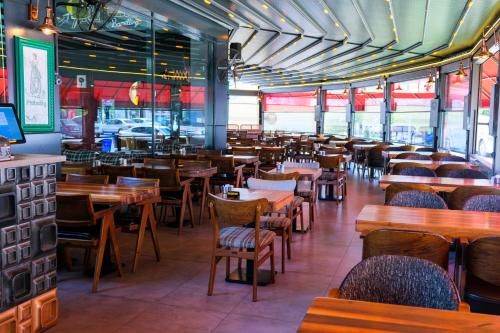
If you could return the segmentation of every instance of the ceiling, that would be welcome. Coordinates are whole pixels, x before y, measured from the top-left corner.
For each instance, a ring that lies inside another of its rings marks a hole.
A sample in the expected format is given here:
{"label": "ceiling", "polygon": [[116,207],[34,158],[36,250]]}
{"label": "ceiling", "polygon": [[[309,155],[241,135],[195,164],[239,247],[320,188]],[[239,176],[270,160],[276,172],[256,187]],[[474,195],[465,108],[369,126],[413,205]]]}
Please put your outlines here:
{"label": "ceiling", "polygon": [[495,0],[208,0],[168,0],[229,28],[229,41],[241,43],[244,64],[239,67],[240,82],[267,87],[339,80],[379,73],[384,71],[431,60],[440,60],[448,55],[470,48],[479,37],[483,28],[497,20],[500,12],[500,2]]}

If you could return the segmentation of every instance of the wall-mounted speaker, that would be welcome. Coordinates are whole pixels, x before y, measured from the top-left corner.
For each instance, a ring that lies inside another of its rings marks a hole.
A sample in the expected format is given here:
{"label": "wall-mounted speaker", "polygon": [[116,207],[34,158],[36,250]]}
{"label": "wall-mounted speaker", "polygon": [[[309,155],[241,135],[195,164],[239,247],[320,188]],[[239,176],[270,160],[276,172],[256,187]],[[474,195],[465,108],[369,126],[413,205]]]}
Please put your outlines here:
{"label": "wall-mounted speaker", "polygon": [[430,110],[430,116],[429,127],[438,127],[439,109],[439,99],[436,98],[431,101]]}
{"label": "wall-mounted speaker", "polygon": [[241,43],[230,43],[230,60],[233,61],[238,62],[242,61],[242,47]]}

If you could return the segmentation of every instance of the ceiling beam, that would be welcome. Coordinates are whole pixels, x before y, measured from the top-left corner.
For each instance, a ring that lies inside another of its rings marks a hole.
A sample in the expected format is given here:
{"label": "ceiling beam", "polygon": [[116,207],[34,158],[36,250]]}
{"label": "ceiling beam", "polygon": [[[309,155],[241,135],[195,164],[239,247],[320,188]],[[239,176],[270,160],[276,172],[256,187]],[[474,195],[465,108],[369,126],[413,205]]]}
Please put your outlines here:
{"label": "ceiling beam", "polygon": [[274,59],[275,56],[280,55],[283,51],[288,50],[288,48],[292,46],[298,42],[301,38],[301,36],[297,36],[292,40],[290,41],[286,44],[274,52],[259,63],[258,66],[261,66],[267,62],[273,59]]}
{"label": "ceiling beam", "polygon": [[290,0],[290,3],[299,14],[305,18],[319,31],[320,31],[322,37],[327,35],[327,31],[319,24],[308,14],[306,10],[305,10],[294,0]]}
{"label": "ceiling beam", "polygon": [[284,13],[269,3],[265,1],[262,1],[264,6],[277,14],[280,18],[281,22],[292,25],[294,28],[294,32],[299,34],[303,34],[304,30],[301,28],[299,24],[294,21]]}
{"label": "ceiling beam", "polygon": [[238,25],[231,21],[227,21],[225,17],[220,17],[222,16],[212,13],[207,13],[206,8],[198,4],[193,1],[187,3],[181,0],[167,0],[173,3],[191,11],[216,23],[230,30],[238,27]]}
{"label": "ceiling beam", "polygon": [[369,36],[372,40],[375,40],[375,37],[373,32],[370,27],[366,18],[359,4],[358,0],[351,0],[352,3],[362,22]]}
{"label": "ceiling beam", "polygon": [[262,15],[255,9],[248,4],[247,4],[240,0],[230,0],[234,3],[238,6],[239,6],[249,11],[254,16],[269,26],[277,32],[282,32],[282,29],[271,21]]}
{"label": "ceiling beam", "polygon": [[277,65],[287,61],[303,53],[305,51],[303,50],[309,49],[323,42],[323,40],[322,38],[318,38],[311,43],[305,46],[287,57],[273,64],[273,66],[277,66]]}
{"label": "ceiling beam", "polygon": [[340,29],[344,37],[350,37],[350,33],[343,23],[338,18],[333,9],[329,7],[327,3],[323,0],[319,0],[319,3],[323,6],[323,10],[329,17],[333,22],[336,27]]}
{"label": "ceiling beam", "polygon": [[250,62],[252,58],[253,58],[258,54],[264,50],[266,48],[263,46],[268,46],[274,42],[280,37],[281,33],[279,32],[275,32],[273,36],[263,43],[262,47],[259,48],[244,61],[249,62]]}
{"label": "ceiling beam", "polygon": [[[247,28],[258,30],[260,29],[260,26],[251,21],[242,15],[228,8],[221,4],[220,4],[215,0],[211,0],[211,4],[215,7],[216,7],[225,12],[231,17],[232,20],[237,19],[243,22],[243,23],[247,25]],[[211,6],[206,6],[209,7]]]}

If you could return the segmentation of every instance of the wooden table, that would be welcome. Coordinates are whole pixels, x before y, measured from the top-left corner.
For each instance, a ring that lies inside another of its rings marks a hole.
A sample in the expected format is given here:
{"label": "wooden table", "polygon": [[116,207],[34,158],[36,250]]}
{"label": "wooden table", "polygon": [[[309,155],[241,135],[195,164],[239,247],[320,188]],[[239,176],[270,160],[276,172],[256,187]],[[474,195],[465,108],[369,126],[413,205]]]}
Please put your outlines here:
{"label": "wooden table", "polygon": [[395,165],[395,164],[404,163],[417,163],[422,165],[422,167],[423,167],[434,170],[438,168],[439,166],[448,164],[461,165],[465,168],[478,169],[480,165],[473,165],[473,164],[469,162],[465,162],[443,161],[421,160],[401,159],[395,159],[393,158],[389,160],[389,167],[391,167]]}
{"label": "wooden table", "polygon": [[[199,216],[199,224],[201,224],[202,216],[205,210],[206,202],[208,193],[210,193],[210,178],[217,173],[217,167],[207,167],[200,165],[196,165],[196,161],[191,161],[193,162],[186,165],[179,165],[179,176],[186,178],[198,178],[202,180],[202,194],[200,211]],[[142,170],[144,167],[144,163],[133,163],[132,165],[138,170]],[[167,166],[156,165],[151,168],[158,169],[171,169]]]}
{"label": "wooden table", "polygon": [[[154,214],[153,204],[160,201],[160,191],[159,187],[145,186],[122,186],[111,184],[105,185],[76,183],[58,182],[56,193],[58,195],[69,195],[88,194],[94,204],[109,204],[130,205],[134,204],[143,207],[141,217],[132,268],[132,272],[136,271],[143,244],[146,228],[150,227],[151,236],[153,241],[154,249],[157,261],[160,261],[160,250],[158,241],[157,224]],[[105,223],[109,224],[109,232],[112,242],[115,232],[114,220],[112,217]]]}
{"label": "wooden table", "polygon": [[[322,172],[322,171],[319,167],[318,169],[306,168],[285,167],[285,172],[283,173],[287,174],[297,172],[301,175],[299,179],[304,180],[310,180],[314,182],[321,176]],[[275,167],[274,169],[270,170],[269,173],[277,173],[277,171]],[[337,154],[333,154],[331,155],[335,155]]]}
{"label": "wooden table", "polygon": [[382,154],[384,158],[394,158],[398,155],[402,153],[407,153],[418,154],[426,156],[430,156],[435,153],[434,152],[416,151],[383,151]]}
{"label": "wooden table", "polygon": [[259,156],[249,155],[237,155],[225,154],[227,155],[222,155],[222,157],[233,157],[235,162],[239,164],[250,164],[254,163],[259,162]]}
{"label": "wooden table", "polygon": [[455,210],[401,207],[380,205],[365,205],[356,220],[356,231],[360,232],[364,235],[373,230],[382,229],[396,229],[434,232],[452,238],[457,239],[462,237],[470,239],[491,236],[500,236],[500,213],[496,213],[469,211]]}
{"label": "wooden table", "polygon": [[346,143],[350,141],[339,140],[337,141],[329,141],[331,145],[332,142],[333,144],[334,142],[335,146],[343,146],[341,147],[345,146]]}
{"label": "wooden table", "polygon": [[438,177],[409,176],[399,175],[383,175],[380,177],[379,184],[380,188],[384,189],[390,185],[395,183],[410,184],[422,184],[431,186],[435,191],[444,192],[451,192],[458,187],[479,187],[486,188],[491,187],[500,189],[500,185],[494,185],[489,179],[468,179],[460,178]]}
{"label": "wooden table", "polygon": [[316,297],[310,306],[298,330],[301,333],[357,332],[419,332],[424,333],[447,332],[500,332],[500,316],[489,315],[459,311],[442,310],[369,302],[345,300],[336,298],[322,297]]}
{"label": "wooden table", "polygon": [[354,150],[362,150],[367,151],[379,145],[380,144],[354,144],[353,147]]}
{"label": "wooden table", "polygon": [[[291,219],[292,213],[292,204],[294,200],[294,193],[290,191],[272,190],[256,190],[244,188],[234,188],[233,191],[237,191],[241,194],[239,200],[244,201],[256,200],[264,198],[268,199],[268,204],[267,211],[273,212],[277,212],[288,206],[289,206],[288,215]],[[247,259],[246,264],[246,269],[236,270],[229,275],[225,281],[237,283],[252,284],[253,278],[253,261]],[[265,270],[259,270],[259,285],[267,285],[271,280],[273,272]],[[223,197],[224,193],[219,193],[218,196]],[[286,255],[284,252],[282,255]]]}

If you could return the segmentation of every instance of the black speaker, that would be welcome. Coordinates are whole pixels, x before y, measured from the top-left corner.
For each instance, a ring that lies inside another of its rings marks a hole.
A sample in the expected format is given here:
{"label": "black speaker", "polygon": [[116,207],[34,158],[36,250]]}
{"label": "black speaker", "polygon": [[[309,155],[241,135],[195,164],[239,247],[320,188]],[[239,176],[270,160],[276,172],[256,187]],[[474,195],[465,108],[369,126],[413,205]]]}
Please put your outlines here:
{"label": "black speaker", "polygon": [[241,50],[242,48],[241,43],[230,43],[230,60],[237,61],[242,61]]}

